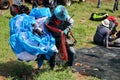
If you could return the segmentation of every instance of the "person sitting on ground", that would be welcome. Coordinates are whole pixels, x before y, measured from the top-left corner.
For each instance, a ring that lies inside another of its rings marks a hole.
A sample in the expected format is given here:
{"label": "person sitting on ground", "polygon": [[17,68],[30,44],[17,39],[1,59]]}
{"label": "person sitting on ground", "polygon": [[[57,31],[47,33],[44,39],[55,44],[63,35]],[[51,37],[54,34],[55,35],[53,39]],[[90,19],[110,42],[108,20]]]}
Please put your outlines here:
{"label": "person sitting on ground", "polygon": [[93,38],[93,40],[96,44],[105,46],[107,48],[111,47],[109,46],[112,45],[111,42],[119,38],[119,36],[114,37],[110,37],[113,35],[117,32],[116,29],[115,24],[111,21],[107,19],[106,19],[102,21],[102,24],[98,25],[97,30],[96,28],[96,32]]}
{"label": "person sitting on ground", "polygon": [[[71,29],[73,25],[74,21],[69,15],[67,10],[65,6],[59,5],[54,9],[54,11],[52,17],[49,18],[46,23],[48,29],[52,34],[55,39],[56,43],[56,46],[58,50],[60,50],[61,44],[61,42],[64,42],[64,39],[61,38],[62,34],[68,39],[70,39],[66,36],[68,36],[68,33]],[[64,43],[66,49],[63,51],[67,51],[68,59],[66,63],[66,66],[68,66],[72,67],[74,59],[74,55],[76,54],[74,50],[70,48],[70,46],[68,44]]]}

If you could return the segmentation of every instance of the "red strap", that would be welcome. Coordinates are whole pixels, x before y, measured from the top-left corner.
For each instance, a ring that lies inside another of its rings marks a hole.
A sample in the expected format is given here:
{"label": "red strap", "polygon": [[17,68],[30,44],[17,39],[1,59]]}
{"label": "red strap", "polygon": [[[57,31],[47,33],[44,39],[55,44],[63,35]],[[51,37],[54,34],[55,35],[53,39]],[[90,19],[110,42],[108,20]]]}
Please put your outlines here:
{"label": "red strap", "polygon": [[62,30],[52,27],[47,24],[46,23],[47,28],[48,28],[52,31],[58,33],[58,32],[62,32]]}
{"label": "red strap", "polygon": [[49,24],[46,24],[47,28],[49,28],[51,31],[59,33],[57,32],[61,32],[61,40],[62,38],[61,43],[59,50],[59,54],[58,55],[60,59],[65,60],[66,60],[67,62],[68,58],[66,47],[66,38],[63,31],[61,30],[48,25]]}

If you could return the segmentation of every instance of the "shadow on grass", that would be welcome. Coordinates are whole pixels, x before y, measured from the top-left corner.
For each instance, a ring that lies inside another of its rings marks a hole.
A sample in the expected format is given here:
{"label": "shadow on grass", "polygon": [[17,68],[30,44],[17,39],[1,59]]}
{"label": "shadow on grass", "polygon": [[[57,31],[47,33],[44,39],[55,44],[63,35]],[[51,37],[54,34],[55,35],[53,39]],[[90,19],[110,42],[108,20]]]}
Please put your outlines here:
{"label": "shadow on grass", "polygon": [[37,70],[39,69],[32,68],[34,67],[28,64],[26,63],[28,62],[20,61],[10,61],[5,63],[0,63],[0,76],[2,76],[9,79],[10,78],[12,78],[12,80],[37,80],[37,76],[41,75],[39,74],[44,74],[45,72],[49,72],[50,70],[50,68],[49,70],[47,66],[44,67],[46,68],[41,69]]}
{"label": "shadow on grass", "polygon": [[7,19],[11,19],[13,17],[6,16]]}
{"label": "shadow on grass", "polygon": [[120,15],[116,16],[119,18],[120,18]]}
{"label": "shadow on grass", "polygon": [[3,76],[7,78],[8,77],[12,77],[13,79],[14,80],[34,80],[34,76],[35,76],[33,72],[33,67],[30,65],[28,65],[23,62],[16,61],[12,61],[10,62],[4,63],[0,63],[0,76]]}
{"label": "shadow on grass", "polygon": [[112,10],[107,8],[107,9],[104,10],[111,12],[112,14],[113,11]]}

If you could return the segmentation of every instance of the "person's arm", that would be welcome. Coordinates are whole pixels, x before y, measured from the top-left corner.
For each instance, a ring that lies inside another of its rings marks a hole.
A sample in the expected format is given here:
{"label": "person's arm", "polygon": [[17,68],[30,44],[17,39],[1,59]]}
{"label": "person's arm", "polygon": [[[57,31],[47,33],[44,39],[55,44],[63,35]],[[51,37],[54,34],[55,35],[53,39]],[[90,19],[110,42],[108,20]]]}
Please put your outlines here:
{"label": "person's arm", "polygon": [[64,31],[65,34],[67,34],[71,29],[73,27],[74,21],[70,16],[68,16],[66,24],[67,25],[65,30]]}
{"label": "person's arm", "polygon": [[109,32],[110,31],[106,32],[105,37],[105,47],[108,48],[109,47],[108,42],[109,44]]}
{"label": "person's arm", "polygon": [[10,5],[11,7],[14,2],[13,0],[10,0]]}
{"label": "person's arm", "polygon": [[71,29],[73,27],[74,21],[72,18],[73,17],[68,16],[67,21],[68,21],[70,25],[67,27]]}

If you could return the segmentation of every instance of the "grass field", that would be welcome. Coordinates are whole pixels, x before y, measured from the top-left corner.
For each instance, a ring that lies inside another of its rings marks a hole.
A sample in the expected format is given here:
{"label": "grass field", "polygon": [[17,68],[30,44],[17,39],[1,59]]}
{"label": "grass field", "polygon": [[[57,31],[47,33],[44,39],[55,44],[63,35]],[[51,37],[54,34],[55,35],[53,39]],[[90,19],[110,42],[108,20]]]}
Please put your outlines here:
{"label": "grass field", "polygon": [[[100,80],[98,79],[93,77],[87,76],[83,76],[76,73],[72,73],[70,69],[69,68],[65,69],[64,67],[60,66],[56,66],[55,70],[53,71],[49,70],[49,67],[45,61],[44,68],[37,74],[35,74],[35,72],[33,70],[35,66],[35,62],[34,61],[28,62],[24,62],[18,61],[15,55],[12,51],[9,44],[9,21],[12,16],[10,14],[9,10],[3,10],[2,13],[2,15],[0,15],[0,80]],[[89,20],[90,16],[93,12],[107,12],[109,16],[110,15],[115,16],[117,19],[119,23],[120,19],[120,11],[115,11],[117,12],[113,13],[111,11],[113,8],[113,3],[112,1],[110,2],[106,2],[101,4],[101,8],[96,8],[97,3],[93,2],[83,2],[79,3],[75,2],[70,6],[67,7],[68,10],[70,15],[73,15],[74,13],[74,17],[73,18],[75,23],[74,24],[72,31],[77,40],[77,44],[75,45],[75,49],[84,48],[88,48],[96,46],[93,44],[92,43],[93,36],[95,32],[97,25],[100,24],[100,21],[93,21]],[[30,4],[26,4],[31,7],[31,6]],[[119,30],[119,25],[118,28]]]}

